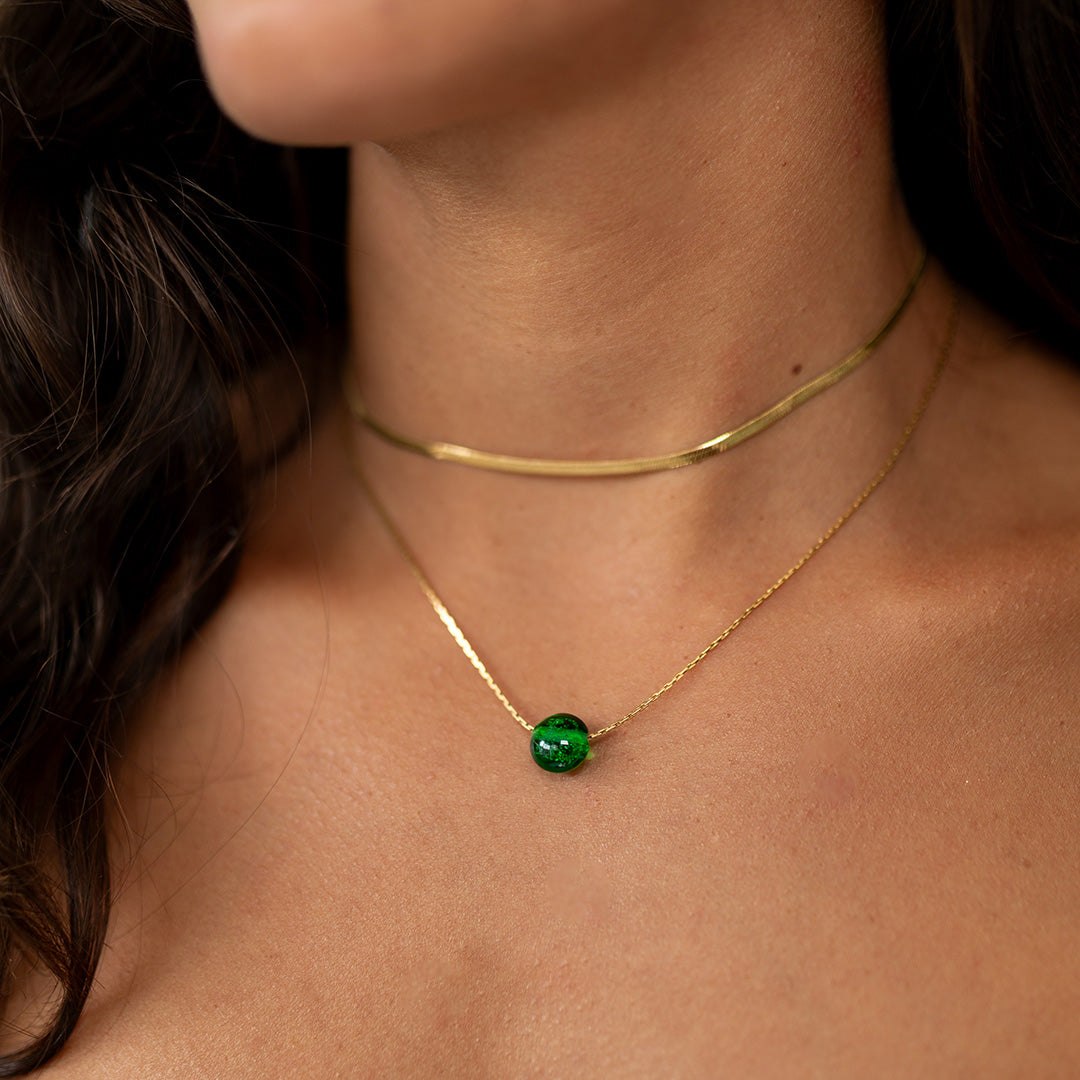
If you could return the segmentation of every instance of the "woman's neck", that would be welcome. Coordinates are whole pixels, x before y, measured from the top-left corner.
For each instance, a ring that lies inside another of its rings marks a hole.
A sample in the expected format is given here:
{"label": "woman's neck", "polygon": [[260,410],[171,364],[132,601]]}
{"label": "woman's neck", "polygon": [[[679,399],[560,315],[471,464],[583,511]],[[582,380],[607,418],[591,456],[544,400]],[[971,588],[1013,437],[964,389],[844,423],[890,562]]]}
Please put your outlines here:
{"label": "woman's neck", "polygon": [[[739,422],[837,361],[872,332],[898,299],[915,263],[918,243],[903,210],[892,170],[882,32],[865,0],[839,0],[828,15],[821,5],[725,4],[723,16],[689,4],[622,79],[607,69],[592,91],[580,81],[561,104],[389,146],[362,145],[355,151],[352,236],[355,361],[364,398],[375,417],[410,434],[503,452],[546,457],[614,457],[662,453],[695,444]],[[866,418],[868,449],[892,440],[892,421],[915,400],[915,383],[928,368],[941,308],[917,296],[914,310],[855,383],[829,392],[834,404]],[[773,452],[789,463],[841,422],[828,404],[806,420],[792,418],[758,440],[754,467],[732,472],[708,490],[725,498],[738,484],[768,485]],[[463,497],[507,479],[468,480],[460,468],[413,462],[370,445],[381,473],[396,472],[395,481]],[[862,454],[861,436],[835,448],[846,457]],[[830,470],[832,449],[815,455],[821,471]],[[872,473],[877,449],[855,464]]]}

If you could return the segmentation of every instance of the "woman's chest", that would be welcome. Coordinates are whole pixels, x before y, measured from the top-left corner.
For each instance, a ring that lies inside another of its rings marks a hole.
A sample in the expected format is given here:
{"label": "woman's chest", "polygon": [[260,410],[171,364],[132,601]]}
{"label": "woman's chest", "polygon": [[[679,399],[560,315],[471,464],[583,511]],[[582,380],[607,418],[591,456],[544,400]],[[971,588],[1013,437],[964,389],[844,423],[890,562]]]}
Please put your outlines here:
{"label": "woman's chest", "polygon": [[1060,1075],[1080,1066],[1080,968],[1073,945],[1080,930],[1080,866],[1075,775],[1063,762],[957,727],[946,756],[930,730],[885,738],[886,725],[846,713],[800,737],[742,715],[714,734],[708,755],[688,739],[662,759],[648,757],[656,731],[609,744],[580,773],[554,778],[515,758],[517,743],[494,737],[469,760],[403,739],[373,738],[359,756],[330,739],[301,746],[277,780],[235,769],[170,804],[119,902],[112,950],[79,1044],[111,1046],[130,1075],[160,1075],[183,1062],[184,1076],[509,1077]]}

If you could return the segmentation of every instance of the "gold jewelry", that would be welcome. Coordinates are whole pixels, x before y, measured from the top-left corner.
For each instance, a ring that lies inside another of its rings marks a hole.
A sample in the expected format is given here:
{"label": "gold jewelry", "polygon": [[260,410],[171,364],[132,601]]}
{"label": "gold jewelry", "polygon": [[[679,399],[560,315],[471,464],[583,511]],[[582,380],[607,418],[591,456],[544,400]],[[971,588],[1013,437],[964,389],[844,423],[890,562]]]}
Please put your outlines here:
{"label": "gold jewelry", "polygon": [[696,463],[732,448],[769,427],[818,394],[834,385],[861,365],[887,337],[907,307],[923,274],[927,259],[925,247],[920,252],[916,268],[895,308],[870,339],[833,368],[814,378],[763,412],[734,428],[692,448],[663,455],[624,459],[594,460],[558,460],[523,457],[489,452],[447,442],[415,439],[396,432],[371,416],[348,369],[343,378],[345,398],[354,418],[384,440],[400,448],[437,460],[505,473],[575,478],[632,475],[675,469]]}
{"label": "gold jewelry", "polygon": [[916,407],[899,440],[876,475],[853,502],[803,556],[771,585],[714,639],[652,695],[618,720],[591,733],[579,718],[567,713],[556,713],[534,726],[525,720],[495,681],[422,570],[417,559],[367,481],[360,466],[354,440],[348,440],[352,464],[359,482],[430,604],[454,640],[499,701],[521,727],[532,734],[531,747],[534,760],[543,768],[552,772],[565,772],[575,768],[592,755],[590,743],[613,731],[648,707],[680,681],[713,651],[824,547],[867,500],[892,470],[914,433],[940,380],[955,338],[958,319],[958,297],[954,291],[944,339],[934,366]]}

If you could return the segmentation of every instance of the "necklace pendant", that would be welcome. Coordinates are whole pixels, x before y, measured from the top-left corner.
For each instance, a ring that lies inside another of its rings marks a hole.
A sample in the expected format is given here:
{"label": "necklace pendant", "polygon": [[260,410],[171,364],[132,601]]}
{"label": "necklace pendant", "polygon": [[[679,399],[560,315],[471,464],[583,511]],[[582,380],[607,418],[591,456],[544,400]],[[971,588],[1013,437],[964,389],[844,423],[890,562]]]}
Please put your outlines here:
{"label": "necklace pendant", "polygon": [[534,761],[544,770],[559,773],[571,771],[581,765],[591,754],[587,727],[578,717],[567,713],[557,713],[546,718],[534,728],[531,740],[531,752]]}

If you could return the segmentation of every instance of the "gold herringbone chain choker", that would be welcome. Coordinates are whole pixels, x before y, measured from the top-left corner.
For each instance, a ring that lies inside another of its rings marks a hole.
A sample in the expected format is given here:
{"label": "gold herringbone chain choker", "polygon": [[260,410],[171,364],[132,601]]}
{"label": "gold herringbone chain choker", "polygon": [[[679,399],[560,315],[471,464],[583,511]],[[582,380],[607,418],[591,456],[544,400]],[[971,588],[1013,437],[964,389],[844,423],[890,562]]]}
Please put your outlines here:
{"label": "gold herringbone chain choker", "polygon": [[925,269],[927,252],[924,247],[919,254],[916,268],[896,306],[872,337],[834,367],[814,378],[767,409],[736,427],[689,449],[657,456],[601,460],[566,460],[531,458],[490,452],[447,442],[416,439],[395,431],[374,418],[369,412],[350,373],[346,371],[344,382],[345,399],[354,418],[382,439],[398,447],[433,459],[493,471],[526,475],[575,478],[636,475],[680,468],[703,461],[717,454],[731,449],[774,424],[814,397],[837,383],[867,360],[888,336],[908,306]]}
{"label": "gold herringbone chain choker", "polygon": [[931,373],[913,413],[896,444],[880,469],[859,495],[801,557],[695,656],[649,697],[619,719],[592,732],[580,718],[565,712],[554,713],[536,725],[531,725],[509,701],[437,593],[406,541],[367,481],[358,459],[356,440],[350,437],[347,442],[356,476],[393,542],[406,562],[431,606],[455,642],[504,708],[522,728],[531,734],[531,750],[534,761],[548,772],[563,773],[576,768],[592,755],[591,744],[612,732],[649,707],[693,670],[816,555],[859,510],[890,473],[910,441],[929,404],[949,357],[956,334],[958,318],[958,298],[954,291],[944,338]]}

